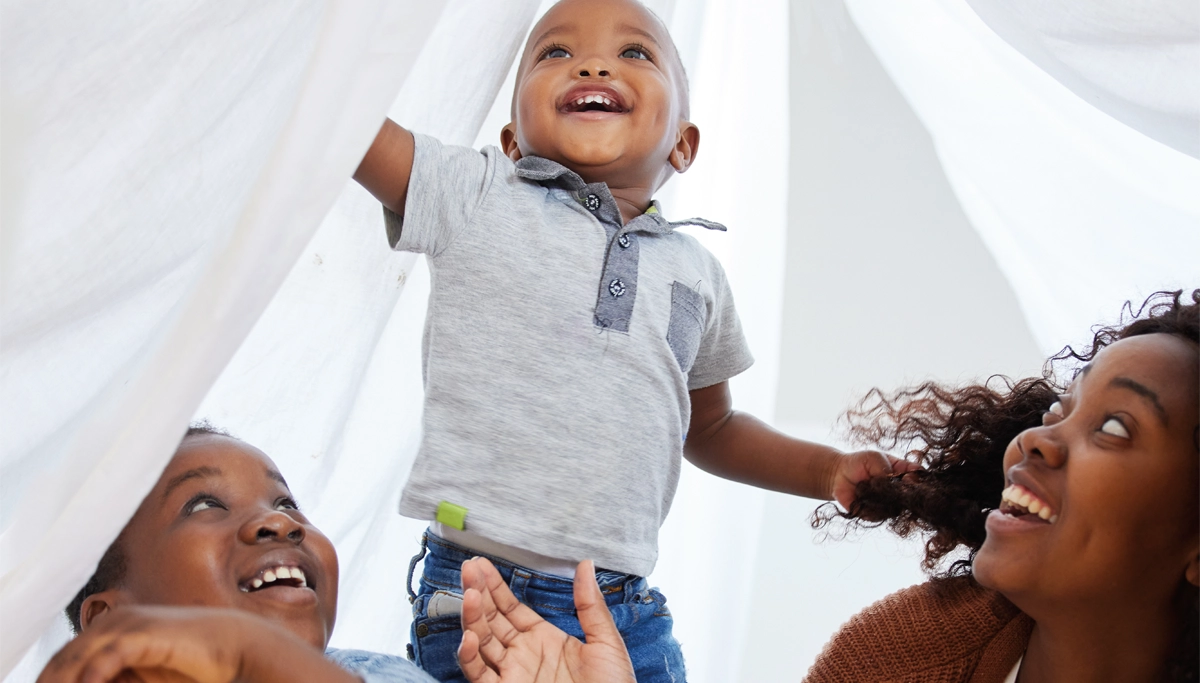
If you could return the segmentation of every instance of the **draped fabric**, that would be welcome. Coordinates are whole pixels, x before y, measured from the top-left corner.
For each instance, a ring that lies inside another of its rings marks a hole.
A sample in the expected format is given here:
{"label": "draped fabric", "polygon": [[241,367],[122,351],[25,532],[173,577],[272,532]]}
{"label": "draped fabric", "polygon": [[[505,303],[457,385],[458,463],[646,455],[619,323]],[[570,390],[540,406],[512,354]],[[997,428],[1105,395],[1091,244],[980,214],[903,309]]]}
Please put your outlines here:
{"label": "draped fabric", "polygon": [[[897,5],[873,0],[848,0],[850,15],[933,139],[945,173],[967,215],[1012,285],[1036,339],[1047,353],[1057,351],[1098,321],[1111,320],[1121,301],[1140,300],[1155,290],[1196,287],[1200,278],[1200,160],[1155,140],[1163,131],[1151,121],[1137,130],[1092,105],[998,37],[967,5],[957,0],[918,0]],[[1194,96],[1200,76],[1200,59],[1175,58],[1184,53],[1200,58],[1200,11],[1173,12],[1164,4],[1138,9],[1139,22],[1127,22],[1130,10],[1115,12],[1108,2],[1087,5],[1042,3],[1043,31],[1061,37],[1055,44],[1067,56],[1097,51],[1104,55],[1085,60],[1089,73],[1100,71],[1097,64],[1119,59],[1133,45],[1146,45],[1140,68],[1110,72],[1104,86],[1115,93],[1132,87],[1141,74],[1161,87],[1144,87],[1138,97],[1143,109],[1181,117],[1200,132],[1200,105]],[[1028,3],[1012,3],[1014,13]]]}
{"label": "draped fabric", "polygon": [[[493,144],[507,119],[514,59],[531,22],[550,2],[492,0],[130,3],[5,0],[0,31],[2,160],[0,190],[0,675],[30,681],[66,635],[59,614],[156,479],[190,418],[205,418],[260,447],[276,460],[307,512],[336,543],[342,567],[338,626],[332,644],[401,653],[408,635],[405,571],[423,524],[394,514],[418,442],[421,396],[419,345],[429,279],[422,260],[386,249],[379,205],[348,179],[385,115],[452,144]],[[1197,286],[1200,225],[1196,58],[1200,23],[1187,0],[1143,4],[956,0],[818,0],[825,12],[851,18],[927,129],[960,204],[1007,277],[1041,346],[1054,351],[1112,312],[1115,303],[1161,287]],[[737,406],[770,421],[774,413],[788,218],[788,4],[784,1],[662,0],[647,3],[669,24],[691,79],[693,117],[703,134],[696,167],[667,185],[660,197],[670,218],[703,216],[729,224],[728,234],[697,234],[725,263],[757,364],[732,384]],[[763,494],[686,468],[652,580],[669,596],[693,682],[735,681],[746,622],[761,615],[747,600]]]}

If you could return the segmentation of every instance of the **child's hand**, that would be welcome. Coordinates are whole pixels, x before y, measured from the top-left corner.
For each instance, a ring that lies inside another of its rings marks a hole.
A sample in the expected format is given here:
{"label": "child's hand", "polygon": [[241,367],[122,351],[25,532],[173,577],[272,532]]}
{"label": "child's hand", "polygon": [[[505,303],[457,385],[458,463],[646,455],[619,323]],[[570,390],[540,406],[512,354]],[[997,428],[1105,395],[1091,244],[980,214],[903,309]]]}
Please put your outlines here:
{"label": "child's hand", "polygon": [[917,464],[877,451],[859,451],[843,454],[840,458],[832,479],[829,496],[845,509],[849,510],[856,497],[856,488],[858,483],[876,477],[890,477],[921,469]]}
{"label": "child's hand", "polygon": [[586,644],[558,629],[517,600],[492,564],[482,557],[464,562],[462,570],[464,597],[462,616],[463,638],[459,651],[460,667],[472,683],[635,683],[635,676],[627,651],[597,584],[591,562],[581,563],[576,570],[574,596],[578,617],[587,640]]}

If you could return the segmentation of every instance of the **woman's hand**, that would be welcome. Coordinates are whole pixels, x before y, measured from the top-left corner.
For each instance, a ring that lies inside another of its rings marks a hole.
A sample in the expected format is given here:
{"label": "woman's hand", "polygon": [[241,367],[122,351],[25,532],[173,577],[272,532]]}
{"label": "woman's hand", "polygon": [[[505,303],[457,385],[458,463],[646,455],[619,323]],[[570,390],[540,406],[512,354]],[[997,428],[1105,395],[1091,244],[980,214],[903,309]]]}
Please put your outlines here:
{"label": "woman's hand", "polygon": [[260,683],[297,680],[348,683],[359,680],[323,658],[323,653],[275,624],[241,611],[205,607],[120,606],[94,619],[84,633],[67,644],[51,660],[38,678],[38,683],[102,683],[119,682],[164,683],[229,683],[240,680],[252,680]]}
{"label": "woman's hand", "polygon": [[558,629],[517,600],[495,568],[486,558],[475,558],[464,563],[462,569],[464,596],[462,616],[463,638],[459,651],[460,666],[471,683],[635,683],[636,679],[627,651],[597,584],[594,567],[590,561],[581,562],[575,571],[574,598],[578,616],[586,639],[586,644]]}

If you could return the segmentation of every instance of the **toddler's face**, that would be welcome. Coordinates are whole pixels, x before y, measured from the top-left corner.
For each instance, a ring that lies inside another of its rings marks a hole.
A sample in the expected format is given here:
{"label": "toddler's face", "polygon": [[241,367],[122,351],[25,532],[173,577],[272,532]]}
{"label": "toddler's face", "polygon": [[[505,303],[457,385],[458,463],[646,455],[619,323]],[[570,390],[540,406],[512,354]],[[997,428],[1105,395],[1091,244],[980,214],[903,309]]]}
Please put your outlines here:
{"label": "toddler's face", "polygon": [[639,178],[659,179],[670,173],[670,155],[678,140],[683,120],[674,47],[660,22],[640,4],[626,0],[565,0],[552,8],[534,29],[524,55],[517,82],[513,121],[503,136],[507,153],[514,158],[536,155],[560,162],[590,180],[601,178],[610,183],[637,183]]}

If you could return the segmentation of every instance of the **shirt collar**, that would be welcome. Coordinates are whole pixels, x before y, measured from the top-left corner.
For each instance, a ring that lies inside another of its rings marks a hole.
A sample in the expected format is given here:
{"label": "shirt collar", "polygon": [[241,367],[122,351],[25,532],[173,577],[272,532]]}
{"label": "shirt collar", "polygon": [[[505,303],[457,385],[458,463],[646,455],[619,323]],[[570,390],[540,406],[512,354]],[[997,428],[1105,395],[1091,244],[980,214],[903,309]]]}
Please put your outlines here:
{"label": "shirt collar", "polygon": [[[529,156],[520,158],[516,163],[516,173],[521,178],[544,185],[558,186],[571,191],[577,201],[583,202],[587,194],[595,194],[603,205],[597,213],[601,219],[614,220],[620,226],[620,216],[613,197],[604,183],[588,184],[576,173],[563,165],[543,157]],[[701,218],[691,218],[679,221],[669,221],[663,216],[659,202],[654,200],[646,212],[630,221],[620,229],[619,233],[637,232],[659,234],[667,234],[679,226],[692,225],[714,230],[725,231],[724,225]]]}

